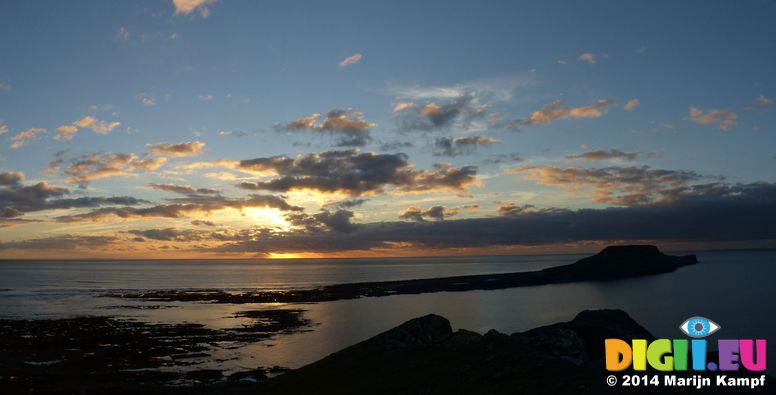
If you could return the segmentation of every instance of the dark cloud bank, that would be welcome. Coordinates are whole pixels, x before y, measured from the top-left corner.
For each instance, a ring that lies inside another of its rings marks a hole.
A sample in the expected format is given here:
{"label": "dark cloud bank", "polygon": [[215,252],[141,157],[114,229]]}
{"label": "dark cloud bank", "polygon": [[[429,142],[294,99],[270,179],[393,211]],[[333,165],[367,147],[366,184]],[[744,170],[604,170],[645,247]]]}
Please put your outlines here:
{"label": "dark cloud bank", "polygon": [[776,185],[768,183],[749,184],[719,187],[701,194],[686,195],[670,203],[599,209],[566,210],[562,209],[542,210],[518,210],[517,214],[486,218],[413,222],[389,222],[351,225],[348,232],[328,231],[299,231],[283,233],[265,233],[258,237],[229,243],[215,250],[221,251],[262,253],[280,251],[344,251],[348,250],[391,247],[397,243],[406,243],[429,248],[454,248],[520,245],[535,245],[604,240],[646,240],[699,242],[755,240],[776,240]]}

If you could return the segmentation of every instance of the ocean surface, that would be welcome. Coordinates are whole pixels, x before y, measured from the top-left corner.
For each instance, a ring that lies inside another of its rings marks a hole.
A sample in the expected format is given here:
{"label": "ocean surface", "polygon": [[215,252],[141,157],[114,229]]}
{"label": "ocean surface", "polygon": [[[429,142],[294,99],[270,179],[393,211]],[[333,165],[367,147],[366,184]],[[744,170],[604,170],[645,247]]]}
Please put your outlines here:
{"label": "ocean surface", "polygon": [[[106,315],[152,322],[199,323],[215,328],[228,328],[240,325],[240,319],[233,316],[239,311],[267,308],[301,308],[314,323],[310,331],[276,336],[269,340],[226,350],[227,362],[201,361],[197,368],[216,367],[232,371],[275,365],[296,368],[375,335],[414,317],[434,313],[447,317],[455,329],[462,328],[482,332],[492,329],[510,333],[571,319],[583,309],[621,308],[658,337],[684,338],[678,327],[688,317],[700,314],[723,326],[718,335],[724,338],[757,338],[776,339],[776,251],[700,251],[698,255],[700,264],[681,268],[673,273],[604,283],[590,282],[537,286],[490,291],[449,292],[356,299],[312,304],[215,304],[196,302],[147,302],[98,296],[107,291],[175,289],[217,289],[229,291],[305,288],[328,284],[526,271],[571,263],[586,255],[562,255],[385,259],[182,261],[0,261],[0,318],[21,319],[59,318],[86,315]],[[137,309],[145,305],[162,305],[161,309]]]}

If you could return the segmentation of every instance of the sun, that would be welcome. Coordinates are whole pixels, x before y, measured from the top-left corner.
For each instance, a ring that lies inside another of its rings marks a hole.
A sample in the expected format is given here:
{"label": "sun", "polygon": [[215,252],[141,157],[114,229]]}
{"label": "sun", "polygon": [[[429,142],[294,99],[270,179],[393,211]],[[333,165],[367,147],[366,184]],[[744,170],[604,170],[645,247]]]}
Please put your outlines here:
{"label": "sun", "polygon": [[285,231],[290,230],[290,223],[283,217],[282,212],[276,209],[266,208],[244,208],[243,211],[244,217],[255,224],[268,227],[279,228]]}

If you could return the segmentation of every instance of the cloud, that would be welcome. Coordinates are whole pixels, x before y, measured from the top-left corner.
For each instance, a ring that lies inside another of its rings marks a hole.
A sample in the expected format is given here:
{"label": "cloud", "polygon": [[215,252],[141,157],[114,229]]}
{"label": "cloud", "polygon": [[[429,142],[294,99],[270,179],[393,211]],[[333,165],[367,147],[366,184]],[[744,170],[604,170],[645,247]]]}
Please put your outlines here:
{"label": "cloud", "polygon": [[2,171],[0,174],[0,186],[6,186],[15,185],[19,184],[25,180],[25,176],[23,172],[18,172]]}
{"label": "cloud", "polygon": [[595,64],[596,62],[596,58],[595,54],[591,53],[582,53],[578,58],[579,61]]}
{"label": "cloud", "polygon": [[209,213],[230,208],[240,210],[247,208],[273,208],[283,211],[303,211],[301,207],[291,205],[282,198],[277,196],[252,194],[245,198],[237,198],[233,199],[220,196],[190,196],[185,198],[173,199],[171,204],[164,204],[148,207],[108,207],[97,209],[87,213],[63,216],[55,218],[59,222],[103,221],[112,216],[124,219],[141,218],[181,218],[194,214]]}
{"label": "cloud", "polygon": [[410,207],[406,209],[399,214],[399,219],[407,219],[415,221],[424,221],[426,217],[436,220],[442,220],[457,215],[459,210],[456,208],[448,208],[444,206],[438,205],[430,208],[424,211],[418,207]]}
{"label": "cloud", "polygon": [[204,220],[192,220],[190,223],[195,226],[207,226],[211,227],[216,226],[218,225],[212,221]]}
{"label": "cloud", "polygon": [[164,157],[157,157],[153,158],[143,159],[138,159],[129,164],[132,169],[144,171],[154,171],[161,167],[168,159]]}
{"label": "cloud", "polygon": [[96,133],[105,135],[110,133],[117,127],[121,125],[119,121],[114,121],[108,122],[99,120],[91,116],[87,116],[75,122],[74,121],[73,125],[80,128],[87,128],[91,130]]}
{"label": "cloud", "polygon": [[72,141],[73,137],[77,133],[78,129],[76,126],[70,125],[61,125],[56,130],[56,134],[54,137],[55,140],[67,141],[68,142]]}
{"label": "cloud", "polygon": [[471,154],[475,151],[478,146],[488,146],[500,142],[500,140],[492,137],[479,135],[477,136],[472,136],[452,138],[446,137],[437,138],[434,144],[435,148],[434,155],[441,156],[455,156]]}
{"label": "cloud", "polygon": [[564,157],[567,160],[599,161],[615,159],[630,161],[634,160],[640,153],[636,151],[627,152],[617,149],[610,149],[608,150],[597,150],[589,151],[576,155],[568,155]]}
{"label": "cloud", "polygon": [[417,105],[413,102],[397,102],[394,106],[392,112],[396,113],[413,108]]}
{"label": "cloud", "polygon": [[396,113],[401,131],[429,131],[447,128],[462,130],[471,130],[477,120],[485,120],[490,104],[481,104],[474,94],[467,94],[449,100],[441,104],[433,101],[424,104],[404,103],[405,107]]}
{"label": "cloud", "polygon": [[12,87],[10,83],[0,81],[0,91],[10,91]]}
{"label": "cloud", "polygon": [[359,199],[347,199],[335,202],[326,203],[324,206],[331,207],[345,208],[345,209],[349,208],[360,207],[369,200],[365,199],[357,198]]}
{"label": "cloud", "polygon": [[635,110],[640,104],[639,98],[638,100],[634,98],[626,102],[623,108],[626,110],[631,111]]}
{"label": "cloud", "polygon": [[205,147],[205,143],[198,141],[189,141],[175,144],[165,143],[150,144],[145,147],[151,152],[158,155],[163,155],[177,157],[185,157],[199,155]]}
{"label": "cloud", "polygon": [[348,67],[361,61],[363,57],[361,53],[356,53],[352,55],[351,55],[339,62],[339,66],[342,68]]}
{"label": "cloud", "polygon": [[[286,214],[289,220],[297,219],[294,227],[287,231],[268,228],[254,228],[230,231],[212,230],[180,230],[168,228],[138,230],[146,237],[178,242],[201,241],[203,246],[193,248],[200,251],[262,254],[304,252],[341,252],[357,250],[414,248],[430,249],[471,248],[509,246],[529,246],[592,242],[688,242],[695,243],[776,240],[776,184],[766,183],[746,184],[710,184],[694,186],[670,202],[635,206],[572,210],[551,208],[539,209],[523,206],[508,215],[493,217],[436,221],[353,223],[351,214],[330,212],[321,216],[292,213]],[[66,236],[0,243],[0,249],[40,250],[74,248],[81,246],[104,248],[121,239],[114,236]]]}
{"label": "cloud", "polygon": [[450,156],[467,155],[472,153],[476,150],[478,146],[488,146],[500,142],[500,140],[489,136],[468,136],[466,137],[455,137],[457,138],[443,137],[437,138],[434,142],[434,155],[441,156]]}
{"label": "cloud", "polygon": [[144,106],[153,106],[157,105],[157,101],[155,97],[145,96],[147,97],[140,97],[141,104]]}
{"label": "cloud", "polygon": [[200,15],[204,18],[208,17],[210,13],[209,9],[207,6],[215,2],[215,0],[173,0],[173,4],[175,8],[175,14],[190,14],[195,11],[199,11]]}
{"label": "cloud", "polygon": [[528,118],[521,121],[522,124],[528,126],[540,124],[548,124],[556,120],[564,118],[590,118],[599,117],[605,114],[607,109],[613,102],[608,99],[598,99],[592,105],[579,107],[566,108],[560,100],[555,100],[546,105],[540,110],[532,112]]}
{"label": "cloud", "polygon": [[761,94],[761,95],[758,96],[756,100],[759,107],[764,108],[769,108],[773,106],[774,102],[773,100]]}
{"label": "cloud", "polygon": [[349,108],[347,109],[335,109],[331,110],[325,115],[320,123],[317,123],[321,115],[317,113],[297,119],[286,124],[276,125],[275,129],[293,132],[305,131],[310,132],[322,132],[340,136],[338,143],[339,146],[363,146],[372,138],[369,136],[370,130],[376,125],[364,119],[362,113]]}
{"label": "cloud", "polygon": [[147,186],[154,189],[163,191],[187,195],[218,195],[220,192],[214,189],[204,188],[195,188],[190,186],[170,184],[164,184],[149,183]]}
{"label": "cloud", "polygon": [[117,36],[120,40],[125,41],[126,41],[130,40],[131,36],[131,34],[128,29],[124,26],[120,26],[117,32]]}
{"label": "cloud", "polygon": [[720,109],[712,109],[705,112],[699,108],[691,107],[689,111],[689,119],[694,122],[705,125],[712,124],[716,124],[721,131],[730,131],[736,126],[737,114],[731,111]]}
{"label": "cloud", "polygon": [[59,158],[49,163],[46,169],[46,173],[52,176],[67,175],[69,183],[76,183],[85,188],[91,181],[113,177],[133,177],[137,175],[132,171],[152,171],[157,169],[165,162],[167,158],[139,158],[133,153],[94,152],[70,159],[69,163],[63,170],[62,165],[65,159]]}
{"label": "cloud", "polygon": [[512,163],[523,162],[525,159],[518,153],[510,153],[508,154],[499,154],[493,155],[489,158],[483,161],[484,164],[495,164]]}
{"label": "cloud", "polygon": [[471,166],[456,168],[448,164],[437,163],[429,170],[415,170],[405,154],[379,154],[372,152],[361,153],[357,150],[345,150],[343,151],[326,151],[298,156],[294,158],[283,156],[266,157],[240,161],[240,168],[251,171],[277,174],[275,178],[254,182],[244,182],[238,186],[245,189],[281,192],[309,190],[324,193],[344,193],[356,196],[382,193],[388,186],[399,192],[420,192],[446,190],[461,191],[476,183],[477,167]]}
{"label": "cloud", "polygon": [[28,212],[59,209],[86,208],[117,204],[126,205],[136,205],[148,202],[144,200],[125,196],[101,197],[89,197],[85,196],[74,198],[66,198],[65,196],[70,194],[70,190],[64,187],[51,185],[44,181],[29,185],[24,184],[24,174],[20,172],[7,172],[0,172],[0,210],[2,218],[12,218],[21,216]]}
{"label": "cloud", "polygon": [[543,185],[560,187],[568,193],[575,194],[583,187],[593,187],[593,201],[603,203],[628,206],[669,202],[681,194],[686,192],[692,183],[700,180],[704,177],[692,171],[653,169],[648,166],[612,167],[590,169],[576,168],[561,168],[549,166],[540,167],[524,167],[509,169],[508,172],[522,175],[524,179],[531,180]]}
{"label": "cloud", "polygon": [[505,216],[509,216],[521,214],[527,212],[532,209],[534,209],[534,205],[526,205],[518,206],[514,203],[510,202],[502,203],[498,206],[497,211],[499,215]]}
{"label": "cloud", "polygon": [[12,149],[18,149],[24,146],[28,141],[34,140],[38,140],[42,137],[41,135],[47,130],[42,128],[30,128],[20,132],[12,137],[10,147]]}
{"label": "cloud", "polygon": [[2,135],[8,132],[9,131],[9,127],[4,123],[0,123],[0,135]]}
{"label": "cloud", "polygon": [[[90,181],[117,176],[125,177],[135,175],[130,172],[129,166],[138,159],[136,155],[131,153],[123,154],[96,152],[72,159],[70,165],[60,172],[70,176],[68,182],[73,183],[77,183],[83,186],[87,185]],[[54,166],[50,166],[52,171],[55,171]]]}
{"label": "cloud", "polygon": [[389,142],[384,142],[380,144],[380,151],[398,151],[407,148],[411,148],[415,145],[413,143],[406,141],[393,141]]}
{"label": "cloud", "polygon": [[438,221],[406,221],[353,224],[353,228],[349,233],[292,231],[285,232],[247,231],[237,236],[235,240],[211,249],[220,252],[247,252],[259,254],[278,252],[325,252],[396,248],[398,246],[433,249],[547,245],[565,243],[613,241],[623,242],[666,241],[709,242],[776,239],[776,185],[767,183],[755,183],[699,187],[679,196],[670,203],[580,210],[552,209],[536,210],[529,207],[511,215],[495,217]]}
{"label": "cloud", "polygon": [[9,242],[0,242],[0,250],[69,250],[85,248],[90,249],[99,249],[101,250],[118,241],[117,237],[109,236],[99,236],[73,235],[69,235]]}

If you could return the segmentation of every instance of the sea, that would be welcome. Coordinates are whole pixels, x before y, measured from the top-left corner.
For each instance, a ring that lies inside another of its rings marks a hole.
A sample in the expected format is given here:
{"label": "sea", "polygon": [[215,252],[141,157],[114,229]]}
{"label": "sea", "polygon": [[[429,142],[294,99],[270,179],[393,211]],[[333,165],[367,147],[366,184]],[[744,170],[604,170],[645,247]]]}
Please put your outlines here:
{"label": "sea", "polygon": [[[267,340],[218,351],[218,358],[197,361],[196,368],[218,368],[228,372],[273,366],[296,368],[315,361],[341,349],[369,338],[413,318],[432,313],[448,317],[454,329],[462,328],[483,333],[491,329],[506,333],[521,332],[540,326],[571,320],[581,311],[588,309],[622,309],[656,336],[664,338],[686,338],[678,327],[689,317],[699,315],[710,319],[722,326],[717,335],[722,338],[753,338],[776,339],[776,250],[750,250],[746,251],[682,251],[674,254],[697,254],[700,263],[670,273],[608,282],[581,282],[484,291],[450,292],[389,296],[304,304],[220,304],[197,302],[150,302],[100,296],[106,292],[175,289],[216,289],[230,292],[308,288],[330,284],[442,277],[464,275],[529,271],[571,263],[587,255],[555,255],[357,259],[237,260],[37,261],[0,261],[0,319],[50,319],[89,315],[115,316],[123,319],[165,323],[198,323],[213,328],[231,328],[240,325],[239,311],[273,308],[303,309],[313,324],[307,331],[277,335]],[[158,304],[158,309],[138,308]]]}

